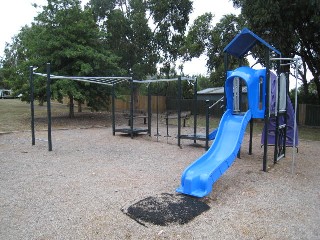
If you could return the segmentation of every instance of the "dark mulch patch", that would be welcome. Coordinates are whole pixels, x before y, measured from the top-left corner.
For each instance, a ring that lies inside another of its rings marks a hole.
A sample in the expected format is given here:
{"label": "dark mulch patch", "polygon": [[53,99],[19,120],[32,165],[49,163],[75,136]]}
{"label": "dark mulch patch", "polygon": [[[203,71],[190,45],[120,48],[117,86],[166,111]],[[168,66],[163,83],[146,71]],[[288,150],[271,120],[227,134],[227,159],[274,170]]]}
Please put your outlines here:
{"label": "dark mulch patch", "polygon": [[122,209],[123,212],[136,221],[146,227],[146,223],[150,223],[155,225],[166,226],[177,223],[181,225],[187,223],[202,213],[210,208],[207,204],[201,201],[200,199],[184,195],[162,193],[162,194],[155,196],[148,197],[133,204],[126,209]]}

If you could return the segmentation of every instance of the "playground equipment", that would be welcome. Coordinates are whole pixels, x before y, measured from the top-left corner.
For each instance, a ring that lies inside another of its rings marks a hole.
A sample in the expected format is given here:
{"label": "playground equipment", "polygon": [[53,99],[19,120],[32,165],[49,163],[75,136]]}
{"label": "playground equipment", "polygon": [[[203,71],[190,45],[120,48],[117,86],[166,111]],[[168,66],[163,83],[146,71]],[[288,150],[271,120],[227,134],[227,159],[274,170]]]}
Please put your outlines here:
{"label": "playground equipment", "polygon": [[[181,185],[177,190],[177,192],[198,197],[202,197],[207,195],[211,192],[213,183],[217,181],[219,178],[232,164],[240,150],[246,127],[250,121],[250,130],[249,153],[252,154],[252,132],[253,124],[252,119],[265,119],[265,133],[264,138],[266,143],[268,136],[268,128],[271,115],[269,102],[270,94],[270,57],[271,53],[281,56],[281,53],[251,31],[245,28],[225,47],[224,52],[240,59],[246,55],[256,44],[261,43],[266,49],[266,57],[267,63],[265,69],[256,70],[249,67],[240,67],[232,71],[227,71],[225,84],[226,110],[220,122],[215,140],[207,152],[184,170],[181,179]],[[274,164],[285,156],[286,138],[286,124],[279,125],[279,117],[283,116],[285,124],[287,113],[286,104],[283,104],[287,95],[277,92],[275,100],[276,107],[274,113],[277,122],[275,132],[275,155]],[[246,84],[247,90],[248,105],[245,110],[242,104],[241,94],[242,84]],[[263,170],[267,171],[267,152],[268,144],[264,144]],[[284,130],[284,138],[279,138],[282,127]],[[288,89],[279,87],[276,89],[286,92]],[[226,69],[228,69],[228,55],[226,55]],[[278,105],[286,106],[284,108]]]}
{"label": "playground equipment", "polygon": [[[140,133],[145,132],[151,135],[151,95],[149,90],[148,93],[148,113],[147,117],[148,121],[148,128],[138,128],[134,127],[134,119],[139,117],[134,114],[134,84],[147,84],[150,86],[151,83],[159,82],[178,81],[197,81],[193,78],[181,77],[169,79],[160,79],[140,81],[138,80],[133,80],[132,77],[92,77],[70,76],[59,76],[51,74],[51,66],[48,62],[46,68],[47,72],[46,74],[34,72],[37,69],[30,65],[29,71],[30,73],[29,77],[30,81],[30,96],[31,118],[32,145],[35,145],[35,139],[34,104],[34,75],[48,78],[47,79],[46,93],[47,97],[47,108],[48,130],[48,150],[52,152],[52,134],[51,127],[52,129],[51,112],[51,92],[50,85],[52,79],[66,79],[75,81],[79,81],[92,83],[106,85],[112,87],[112,128],[113,136],[117,132],[128,134],[133,138],[134,135]],[[115,85],[124,82],[129,82],[131,91],[130,107],[129,122],[129,127],[125,128],[116,127],[115,112]],[[144,115],[143,118],[147,118]],[[157,122],[158,125],[158,119]]]}
{"label": "playground equipment", "polygon": [[[100,84],[105,85],[113,87],[113,96],[114,98],[114,85],[126,81],[132,81],[132,77],[92,77],[70,76],[59,76],[51,74],[51,68],[50,63],[47,63],[46,68],[47,72],[46,74],[34,72],[37,69],[30,65],[29,71],[30,87],[30,96],[31,118],[31,125],[32,141],[32,145],[35,145],[35,129],[34,124],[35,126],[34,119],[34,75],[36,75],[47,78],[46,94],[47,100],[47,108],[48,130],[48,151],[52,151],[52,134],[51,127],[52,129],[51,112],[51,88],[50,90],[51,79],[66,79],[75,81],[79,81]],[[113,114],[113,130],[115,129],[114,120],[114,100],[112,104]],[[131,135],[134,134],[132,130]]]}
{"label": "playground equipment", "polygon": [[[298,131],[296,127],[295,129],[294,123],[295,121],[294,116],[294,112],[293,106],[288,95],[284,97],[283,94],[287,94],[285,90],[287,86],[286,87],[287,78],[285,74],[283,73],[280,74],[280,78],[278,78],[276,74],[270,71],[270,83],[271,87],[270,92],[270,120],[268,124],[268,129],[267,144],[272,146],[276,144],[275,142],[277,138],[276,135],[276,128],[281,126],[278,139],[283,139],[285,135],[286,135],[286,139],[285,139],[287,147],[298,147]],[[279,116],[278,127],[277,124],[277,120],[276,116],[278,112],[282,113],[286,111],[287,114],[286,119],[283,115]],[[261,138],[261,145],[265,145],[265,131],[263,130]],[[278,92],[282,95],[279,96],[279,105],[276,100]],[[284,132],[285,128],[283,127],[286,126],[286,134]],[[278,87],[280,87],[279,91],[278,91]]]}
{"label": "playground equipment", "polygon": [[[184,81],[195,82],[196,84],[197,78],[183,77],[180,76],[176,78],[162,79],[158,79],[138,80],[134,80],[133,83],[144,84],[148,84],[149,87],[151,83],[152,84],[162,82],[170,82],[174,81],[179,83],[178,98],[179,99],[183,98],[182,97],[181,86],[181,82]],[[148,114],[150,117],[150,124],[149,128],[151,129],[151,100],[150,89],[148,86],[148,110]],[[158,101],[158,97],[157,100],[157,127],[155,136],[159,137],[160,135],[158,128],[159,120]],[[181,109],[182,108],[178,107],[177,115],[179,130],[181,127]],[[167,136],[165,137],[169,137],[168,128],[168,123],[167,125]],[[131,109],[133,108],[132,106]]]}
{"label": "playground equipment", "polygon": [[[209,101],[206,101],[206,130],[205,134],[201,134],[197,133],[197,118],[198,114],[197,107],[197,81],[195,81],[193,86],[194,90],[193,97],[193,133],[189,134],[181,134],[181,120],[178,119],[178,146],[181,147],[181,139],[186,139],[193,140],[195,144],[197,140],[201,141],[205,141],[205,147],[207,151],[209,147],[209,141],[213,140],[215,138],[217,131],[217,129],[215,129],[211,132],[209,132],[209,113],[212,108],[218,103],[224,100],[223,99],[223,98],[219,99],[217,102],[210,106],[209,105]],[[178,105],[178,118],[181,118],[181,102],[182,98],[181,93],[181,81],[178,82],[179,101],[180,101]]]}

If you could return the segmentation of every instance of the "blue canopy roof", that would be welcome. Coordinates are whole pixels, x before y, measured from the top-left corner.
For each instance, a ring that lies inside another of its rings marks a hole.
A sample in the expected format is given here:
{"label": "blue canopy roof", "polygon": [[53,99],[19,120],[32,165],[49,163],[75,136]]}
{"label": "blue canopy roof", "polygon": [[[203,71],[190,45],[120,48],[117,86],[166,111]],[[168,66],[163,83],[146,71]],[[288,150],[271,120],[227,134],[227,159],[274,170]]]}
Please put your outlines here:
{"label": "blue canopy roof", "polygon": [[276,49],[269,44],[261,38],[246,28],[245,28],[224,48],[224,52],[228,53],[239,58],[243,57],[243,56],[251,50],[256,44],[260,42],[261,43],[271,50],[280,55],[281,55],[281,52]]}

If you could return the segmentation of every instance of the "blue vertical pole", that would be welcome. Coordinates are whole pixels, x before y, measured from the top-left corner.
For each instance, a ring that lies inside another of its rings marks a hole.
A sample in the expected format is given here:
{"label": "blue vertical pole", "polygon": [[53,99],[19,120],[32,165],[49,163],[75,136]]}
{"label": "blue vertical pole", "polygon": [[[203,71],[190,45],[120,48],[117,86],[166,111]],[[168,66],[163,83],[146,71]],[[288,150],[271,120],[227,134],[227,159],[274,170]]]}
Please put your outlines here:
{"label": "blue vertical pole", "polygon": [[32,141],[32,145],[35,145],[35,133],[34,112],[34,91],[33,74],[33,66],[30,66],[29,71],[30,69],[30,99],[31,115],[31,125]]}
{"label": "blue vertical pole", "polygon": [[51,129],[51,92],[50,85],[51,81],[50,76],[50,63],[47,63],[47,86],[46,90],[47,96],[47,109],[48,127],[48,150],[51,151],[52,151],[52,146]]}

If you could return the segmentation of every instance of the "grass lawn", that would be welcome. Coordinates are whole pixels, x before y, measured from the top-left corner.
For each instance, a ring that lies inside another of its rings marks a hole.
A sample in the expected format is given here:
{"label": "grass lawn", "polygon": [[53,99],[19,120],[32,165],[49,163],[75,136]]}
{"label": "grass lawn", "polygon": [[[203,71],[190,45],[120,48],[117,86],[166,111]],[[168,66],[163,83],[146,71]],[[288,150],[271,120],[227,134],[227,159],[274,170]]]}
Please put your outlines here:
{"label": "grass lawn", "polygon": [[[30,103],[21,102],[19,99],[0,99],[0,132],[21,131],[30,130]],[[52,102],[52,109],[53,128],[58,127],[66,127],[71,128],[106,125],[111,126],[110,117],[106,116],[106,112],[92,112],[88,109],[84,108],[82,113],[75,113],[76,117],[75,119],[68,118],[68,106],[58,103]],[[315,141],[320,141],[320,127],[298,126],[299,138],[301,139]],[[37,102],[35,102],[35,113],[36,129],[46,129],[47,123],[46,115],[47,108],[45,103],[44,106],[39,106]],[[263,121],[257,120],[254,123],[254,134],[261,134],[263,126]],[[210,130],[218,127],[220,119],[218,118],[210,118]],[[198,126],[205,127],[205,116],[198,116]],[[193,117],[192,115],[188,121],[188,126],[193,126]],[[248,132],[249,127],[247,129]]]}
{"label": "grass lawn", "polygon": [[[23,131],[30,130],[31,122],[31,111],[30,104],[25,102],[20,101],[20,99],[0,99],[0,132]],[[98,125],[100,126],[105,124],[105,114],[97,113],[92,113],[89,109],[83,108],[83,113],[75,113],[75,118],[71,120],[68,116],[69,110],[68,106],[60,103],[52,102],[51,105],[52,127],[55,128],[72,128],[94,126]],[[38,130],[47,129],[47,107],[46,102],[43,106],[39,106],[38,102],[35,102],[34,106],[35,114],[35,128]]]}

